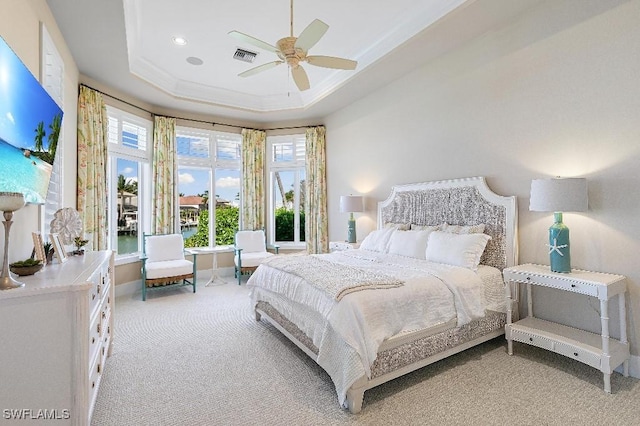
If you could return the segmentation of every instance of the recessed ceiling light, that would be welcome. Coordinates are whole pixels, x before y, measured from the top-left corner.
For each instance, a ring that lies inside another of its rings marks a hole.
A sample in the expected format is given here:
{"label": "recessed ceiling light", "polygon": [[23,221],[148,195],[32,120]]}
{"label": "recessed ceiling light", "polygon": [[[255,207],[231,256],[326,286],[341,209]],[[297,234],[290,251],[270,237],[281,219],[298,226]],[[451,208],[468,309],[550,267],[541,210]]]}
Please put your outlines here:
{"label": "recessed ceiling light", "polygon": [[203,64],[203,60],[197,57],[189,57],[185,60],[190,64],[195,65],[201,65]]}
{"label": "recessed ceiling light", "polygon": [[174,44],[182,46],[187,44],[187,40],[183,37],[175,36],[171,38]]}

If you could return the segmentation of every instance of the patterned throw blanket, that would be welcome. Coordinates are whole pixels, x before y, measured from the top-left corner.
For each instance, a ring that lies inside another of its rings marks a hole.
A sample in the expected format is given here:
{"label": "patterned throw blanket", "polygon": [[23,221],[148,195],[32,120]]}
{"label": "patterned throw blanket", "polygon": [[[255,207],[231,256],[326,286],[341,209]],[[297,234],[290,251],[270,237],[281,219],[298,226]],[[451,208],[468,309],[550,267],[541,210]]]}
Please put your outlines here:
{"label": "patterned throw blanket", "polygon": [[371,272],[355,267],[328,261],[313,255],[305,256],[297,256],[275,256],[262,263],[274,268],[298,276],[324,292],[336,301],[340,301],[345,295],[357,291],[371,289],[378,289],[399,287],[403,285],[403,281],[383,274]]}

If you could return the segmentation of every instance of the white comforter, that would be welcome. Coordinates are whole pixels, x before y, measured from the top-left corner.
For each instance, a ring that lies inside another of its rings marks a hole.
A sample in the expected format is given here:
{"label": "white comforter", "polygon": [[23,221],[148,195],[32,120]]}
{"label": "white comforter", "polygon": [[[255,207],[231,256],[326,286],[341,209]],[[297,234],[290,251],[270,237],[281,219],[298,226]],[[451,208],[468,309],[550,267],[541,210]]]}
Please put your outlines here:
{"label": "white comforter", "polygon": [[[428,328],[457,318],[458,327],[484,315],[486,307],[483,282],[476,273],[468,269],[429,262],[400,256],[381,254],[363,250],[351,250],[323,255],[323,259],[346,264],[394,276],[404,281],[404,285],[396,288],[357,291],[346,296],[337,302],[297,276],[285,273],[261,264],[248,281],[248,285],[252,287],[251,295],[253,304],[260,300],[271,303],[276,309],[297,306],[301,308],[282,313],[299,326],[313,341],[319,350],[317,362],[328,372],[334,381],[340,402],[344,404],[344,397],[348,388],[358,376],[358,371],[346,373],[347,379],[340,379],[337,375],[345,376],[345,372],[337,373],[340,367],[332,364],[340,363],[331,354],[335,345],[335,334],[357,353],[359,366],[354,367],[370,377],[370,367],[376,358],[379,346],[383,341],[400,333]],[[290,301],[283,305],[282,300]]]}

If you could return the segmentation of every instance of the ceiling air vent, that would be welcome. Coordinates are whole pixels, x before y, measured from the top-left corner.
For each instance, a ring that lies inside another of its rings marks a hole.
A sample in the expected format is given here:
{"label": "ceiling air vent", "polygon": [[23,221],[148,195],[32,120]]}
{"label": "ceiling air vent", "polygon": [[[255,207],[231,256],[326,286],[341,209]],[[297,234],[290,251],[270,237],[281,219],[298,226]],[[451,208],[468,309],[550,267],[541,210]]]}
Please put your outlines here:
{"label": "ceiling air vent", "polygon": [[235,53],[234,52],[233,58],[242,61],[249,63],[253,63],[254,60],[257,55],[257,53],[246,50],[239,48],[238,47]]}

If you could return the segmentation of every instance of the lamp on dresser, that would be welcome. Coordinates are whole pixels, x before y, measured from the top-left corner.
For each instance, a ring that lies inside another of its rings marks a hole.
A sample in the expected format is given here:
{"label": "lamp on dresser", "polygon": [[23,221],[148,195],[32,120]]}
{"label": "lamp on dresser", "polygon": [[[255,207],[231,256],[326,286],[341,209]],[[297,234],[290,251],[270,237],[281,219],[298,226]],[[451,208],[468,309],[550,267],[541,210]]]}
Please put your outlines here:
{"label": "lamp on dresser", "polygon": [[354,216],[353,212],[360,212],[364,211],[363,204],[363,197],[361,196],[347,195],[349,196],[340,196],[340,212],[347,212],[351,214],[348,221],[348,231],[347,242],[352,243],[356,243],[356,225]]}
{"label": "lamp on dresser", "polygon": [[24,283],[17,281],[10,276],[8,260],[9,242],[9,234],[12,223],[13,212],[22,208],[25,204],[24,196],[22,193],[12,192],[0,192],[0,211],[3,211],[4,219],[4,235],[5,239],[4,244],[4,251],[2,271],[0,277],[0,290],[7,290],[17,288],[24,286]]}
{"label": "lamp on dresser", "polygon": [[552,272],[567,273],[571,272],[569,229],[563,222],[563,212],[579,212],[586,211],[588,207],[588,199],[587,182],[585,178],[558,178],[547,179],[533,179],[531,185],[530,211],[554,212],[554,223],[549,229],[549,242],[550,268]]}

